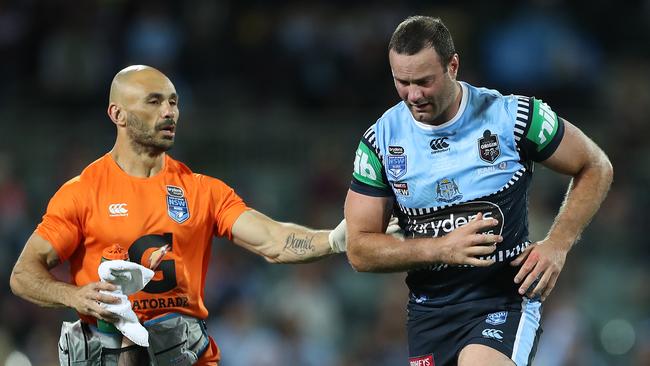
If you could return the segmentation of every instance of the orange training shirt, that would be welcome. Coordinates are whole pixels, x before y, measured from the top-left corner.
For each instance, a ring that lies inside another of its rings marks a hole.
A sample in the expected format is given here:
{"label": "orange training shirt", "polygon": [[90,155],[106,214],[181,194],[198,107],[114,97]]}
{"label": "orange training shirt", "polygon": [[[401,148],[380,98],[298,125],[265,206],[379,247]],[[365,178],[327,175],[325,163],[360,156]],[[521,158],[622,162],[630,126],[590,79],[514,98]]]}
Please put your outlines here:
{"label": "orange training shirt", "polygon": [[[211,254],[211,242],[214,235],[232,238],[231,230],[235,220],[248,208],[234,190],[218,179],[194,173],[185,165],[165,155],[163,169],[151,178],[133,177],[122,171],[110,155],[106,154],[85,168],[81,174],[63,185],[51,199],[42,221],[35,231],[53,245],[61,261],[70,260],[73,284],[80,286],[99,280],[97,271],[104,248],[117,244],[128,250],[130,260],[148,267],[151,253],[165,245],[169,246],[152,280],[142,291],[128,297],[141,322],[172,312],[186,314],[203,320],[209,315],[203,300],[205,278]],[[94,323],[95,319],[82,316],[83,320]]]}

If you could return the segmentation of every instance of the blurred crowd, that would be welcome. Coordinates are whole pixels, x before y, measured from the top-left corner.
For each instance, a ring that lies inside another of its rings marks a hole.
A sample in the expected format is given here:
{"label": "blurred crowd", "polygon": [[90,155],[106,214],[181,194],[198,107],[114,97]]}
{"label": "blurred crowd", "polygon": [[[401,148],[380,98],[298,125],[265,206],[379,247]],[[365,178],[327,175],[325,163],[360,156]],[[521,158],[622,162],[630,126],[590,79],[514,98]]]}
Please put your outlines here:
{"label": "blurred crowd", "polygon": [[[452,32],[461,61],[459,79],[507,93],[530,95],[546,100],[558,114],[579,126],[609,154],[615,169],[614,185],[599,214],[570,254],[555,291],[546,303],[536,365],[650,365],[650,253],[645,232],[650,204],[650,145],[646,141],[650,128],[650,0],[631,0],[623,4],[598,0],[587,3],[555,0],[505,1],[273,1],[51,0],[0,1],[0,246],[0,365],[57,365],[57,342],[61,321],[76,319],[71,310],[39,308],[10,294],[8,274],[57,187],[113,146],[114,129],[105,114],[111,77],[127,64],[150,64],[169,75],[180,93],[181,115],[176,145],[170,154],[199,172],[218,177],[234,187],[249,205],[276,218],[317,227],[334,227],[341,218],[356,146],[363,131],[397,101],[387,60],[387,43],[396,25],[407,16],[417,14],[440,16]],[[225,240],[216,239],[204,298],[210,312],[208,329],[222,350],[223,365],[393,366],[406,364],[405,315],[406,290],[402,274],[355,274],[343,254],[309,265],[271,265]],[[538,167],[530,199],[531,239],[542,239],[560,203],[568,180]],[[68,278],[66,267],[56,269],[57,277]]]}

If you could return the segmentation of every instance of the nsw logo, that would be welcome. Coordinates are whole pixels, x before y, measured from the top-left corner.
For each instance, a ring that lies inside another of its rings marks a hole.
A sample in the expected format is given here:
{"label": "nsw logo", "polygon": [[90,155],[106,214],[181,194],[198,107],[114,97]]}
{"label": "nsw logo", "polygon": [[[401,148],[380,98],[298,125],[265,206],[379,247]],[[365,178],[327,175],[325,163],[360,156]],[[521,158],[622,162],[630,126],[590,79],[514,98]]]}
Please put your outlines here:
{"label": "nsw logo", "polygon": [[185,197],[175,197],[171,195],[166,196],[168,215],[171,219],[180,224],[186,221],[190,216],[189,209],[187,201]]}
{"label": "nsw logo", "polygon": [[109,204],[108,209],[110,218],[111,217],[119,217],[128,216],[128,209],[126,208],[127,204],[125,203],[116,203],[114,204]]}
{"label": "nsw logo", "polygon": [[387,172],[391,175],[396,179],[398,179],[405,175],[407,170],[407,155],[400,155],[396,156],[388,155],[387,158]]}
{"label": "nsw logo", "polygon": [[502,311],[493,313],[487,315],[485,322],[492,325],[499,325],[505,323],[507,319],[508,312],[506,311]]}
{"label": "nsw logo", "polygon": [[483,337],[488,338],[499,340],[503,339],[502,333],[504,332],[502,330],[492,329],[484,329],[481,333]]}

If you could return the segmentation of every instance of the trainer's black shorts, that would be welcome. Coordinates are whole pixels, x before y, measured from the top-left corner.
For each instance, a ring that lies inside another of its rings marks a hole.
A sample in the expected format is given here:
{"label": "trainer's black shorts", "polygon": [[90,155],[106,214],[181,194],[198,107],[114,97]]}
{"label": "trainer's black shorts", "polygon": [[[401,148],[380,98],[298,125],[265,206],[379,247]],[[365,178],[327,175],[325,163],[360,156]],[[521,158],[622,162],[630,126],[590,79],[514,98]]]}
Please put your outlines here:
{"label": "trainer's black shorts", "polygon": [[447,366],[456,365],[460,351],[468,344],[481,344],[499,351],[514,361],[517,366],[530,365],[535,354],[537,342],[542,331],[540,325],[542,307],[540,302],[522,298],[518,304],[504,299],[489,299],[439,307],[431,307],[411,300],[408,305],[408,317],[407,326],[409,349],[409,366]]}

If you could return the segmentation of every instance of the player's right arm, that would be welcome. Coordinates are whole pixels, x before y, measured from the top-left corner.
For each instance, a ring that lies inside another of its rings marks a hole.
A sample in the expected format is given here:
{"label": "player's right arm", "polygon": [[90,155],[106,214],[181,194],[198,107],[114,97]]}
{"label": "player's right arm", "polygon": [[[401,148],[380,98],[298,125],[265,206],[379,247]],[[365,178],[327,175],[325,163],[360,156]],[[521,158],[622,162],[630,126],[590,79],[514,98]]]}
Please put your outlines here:
{"label": "player's right arm", "polygon": [[103,282],[94,282],[81,287],[57,280],[49,271],[61,262],[57,253],[49,242],[35,232],[28,240],[12,271],[10,279],[10,287],[14,294],[43,307],[72,307],[79,313],[112,322],[117,320],[114,314],[104,309],[99,302],[108,303],[116,303],[120,300],[112,296],[100,293],[99,291],[114,291],[116,286]]}
{"label": "player's right arm", "polygon": [[496,243],[502,241],[502,236],[491,234],[478,234],[483,229],[497,225],[498,221],[494,219],[482,219],[481,213],[469,223],[440,238],[431,238],[405,239],[394,235],[384,234],[392,209],[392,197],[376,197],[368,196],[349,190],[345,204],[345,216],[347,224],[347,253],[349,261],[354,269],[361,272],[392,272],[408,270],[436,263],[445,263],[455,265],[489,266],[495,262],[492,260],[475,258],[493,253]]}

